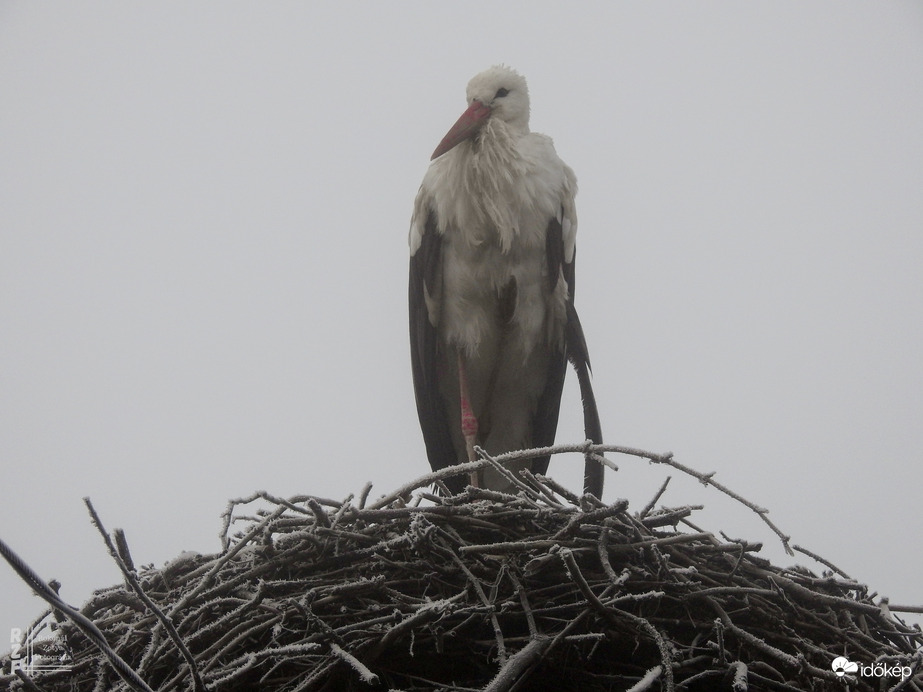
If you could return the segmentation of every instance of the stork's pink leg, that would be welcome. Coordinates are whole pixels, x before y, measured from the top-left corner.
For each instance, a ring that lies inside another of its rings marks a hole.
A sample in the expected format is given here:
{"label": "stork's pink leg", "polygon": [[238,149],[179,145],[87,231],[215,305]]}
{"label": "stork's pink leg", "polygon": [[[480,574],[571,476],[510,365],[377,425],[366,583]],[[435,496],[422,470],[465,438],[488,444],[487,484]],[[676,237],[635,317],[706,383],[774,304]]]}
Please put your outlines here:
{"label": "stork's pink leg", "polygon": [[[458,367],[461,417],[461,427],[465,442],[469,461],[475,461],[477,457],[474,449],[478,431],[478,421],[473,412],[469,399],[467,378],[463,354],[458,352]],[[478,487],[478,476],[477,472],[471,472],[471,485]]]}

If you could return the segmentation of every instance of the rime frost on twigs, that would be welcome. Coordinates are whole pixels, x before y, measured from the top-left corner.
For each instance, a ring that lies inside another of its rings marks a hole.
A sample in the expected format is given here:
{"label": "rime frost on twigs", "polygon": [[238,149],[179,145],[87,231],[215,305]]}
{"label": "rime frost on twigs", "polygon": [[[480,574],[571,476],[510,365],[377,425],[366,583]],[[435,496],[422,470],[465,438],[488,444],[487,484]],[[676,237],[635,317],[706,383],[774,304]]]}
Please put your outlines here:
{"label": "rime frost on twigs", "polygon": [[[370,486],[342,501],[307,495],[281,498],[262,492],[232,501],[223,515],[222,552],[211,556],[186,555],[159,569],[135,569],[123,534],[111,540],[94,511],[92,516],[127,584],[100,591],[78,612],[66,604],[1,542],[0,551],[61,618],[58,630],[72,655],[68,674],[0,676],[0,685],[47,692],[144,689],[169,690],[387,690],[506,691],[543,690],[840,690],[831,662],[842,654],[861,662],[883,662],[913,671],[907,681],[886,680],[887,688],[921,690],[921,632],[873,601],[864,586],[812,552],[795,547],[832,570],[818,576],[803,568],[779,568],[756,556],[760,544],[718,537],[693,525],[689,518],[700,506],[658,507],[667,487],[666,480],[650,503],[633,513],[624,499],[608,505],[591,496],[579,497],[551,479],[525,472],[515,480],[516,495],[473,489],[447,498],[428,489],[459,468],[429,474],[369,504]],[[788,548],[788,538],[767,519],[765,510],[671,457],[627,448],[581,444],[515,453],[464,464],[464,471],[516,457],[564,453],[629,455],[678,469],[740,501],[761,516]],[[878,681],[853,676],[849,690],[877,690]]]}

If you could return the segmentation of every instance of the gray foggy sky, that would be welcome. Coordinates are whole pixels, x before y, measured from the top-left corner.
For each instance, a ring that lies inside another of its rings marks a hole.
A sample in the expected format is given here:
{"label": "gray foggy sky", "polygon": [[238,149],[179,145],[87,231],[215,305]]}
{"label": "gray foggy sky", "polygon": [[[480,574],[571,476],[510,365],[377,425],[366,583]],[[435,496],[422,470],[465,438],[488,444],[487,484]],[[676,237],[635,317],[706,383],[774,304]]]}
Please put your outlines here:
{"label": "gray foggy sky", "polygon": [[[60,579],[64,599],[78,605],[95,589],[121,580],[85,513],[81,498],[90,495],[108,528],[124,527],[137,564],[160,564],[186,550],[214,553],[225,501],[255,490],[342,498],[371,480],[382,494],[427,471],[410,381],[406,302],[407,234],[412,201],[434,147],[463,109],[466,80],[491,64],[507,62],[530,80],[533,130],[549,134],[580,180],[576,302],[588,337],[606,441],[674,454],[766,508],[780,528],[894,602],[919,603],[923,418],[923,5],[915,2],[468,3],[463,13],[435,3],[26,3],[0,1],[0,462],[3,472],[0,534],[44,577]],[[746,509],[675,474],[665,504],[705,503],[697,524],[764,543],[767,558],[790,565],[773,535]],[[607,475],[606,500],[627,497],[640,509],[668,471],[617,456],[621,471]],[[0,564],[0,633],[28,623],[44,605]],[[558,441],[582,440],[580,408],[570,375]],[[582,458],[553,460],[551,474],[578,489]]]}

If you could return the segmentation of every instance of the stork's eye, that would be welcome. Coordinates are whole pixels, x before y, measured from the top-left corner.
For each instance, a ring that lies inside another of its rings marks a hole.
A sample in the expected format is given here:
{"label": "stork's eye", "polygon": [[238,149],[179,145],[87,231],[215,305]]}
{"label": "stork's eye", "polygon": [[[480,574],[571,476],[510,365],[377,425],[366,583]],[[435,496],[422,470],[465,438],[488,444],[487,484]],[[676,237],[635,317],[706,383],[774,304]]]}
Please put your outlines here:
{"label": "stork's eye", "polygon": [[509,90],[505,88],[499,88],[495,95],[495,98],[501,98],[506,96],[509,94]]}

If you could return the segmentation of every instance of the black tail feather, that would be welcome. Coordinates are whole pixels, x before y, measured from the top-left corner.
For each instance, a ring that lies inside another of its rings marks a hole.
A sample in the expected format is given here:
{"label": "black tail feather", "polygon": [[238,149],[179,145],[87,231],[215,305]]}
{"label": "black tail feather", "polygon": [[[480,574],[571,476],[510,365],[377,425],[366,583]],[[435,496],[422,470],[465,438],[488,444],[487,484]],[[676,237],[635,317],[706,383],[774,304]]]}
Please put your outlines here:
{"label": "black tail feather", "polygon": [[[584,415],[584,425],[586,438],[599,445],[603,441],[599,415],[590,377],[590,362],[587,345],[579,318],[573,304],[569,303],[567,307],[567,329],[566,333],[567,355],[576,372],[580,389]],[[601,499],[604,485],[604,468],[600,463],[588,455],[585,461],[584,491]]]}

